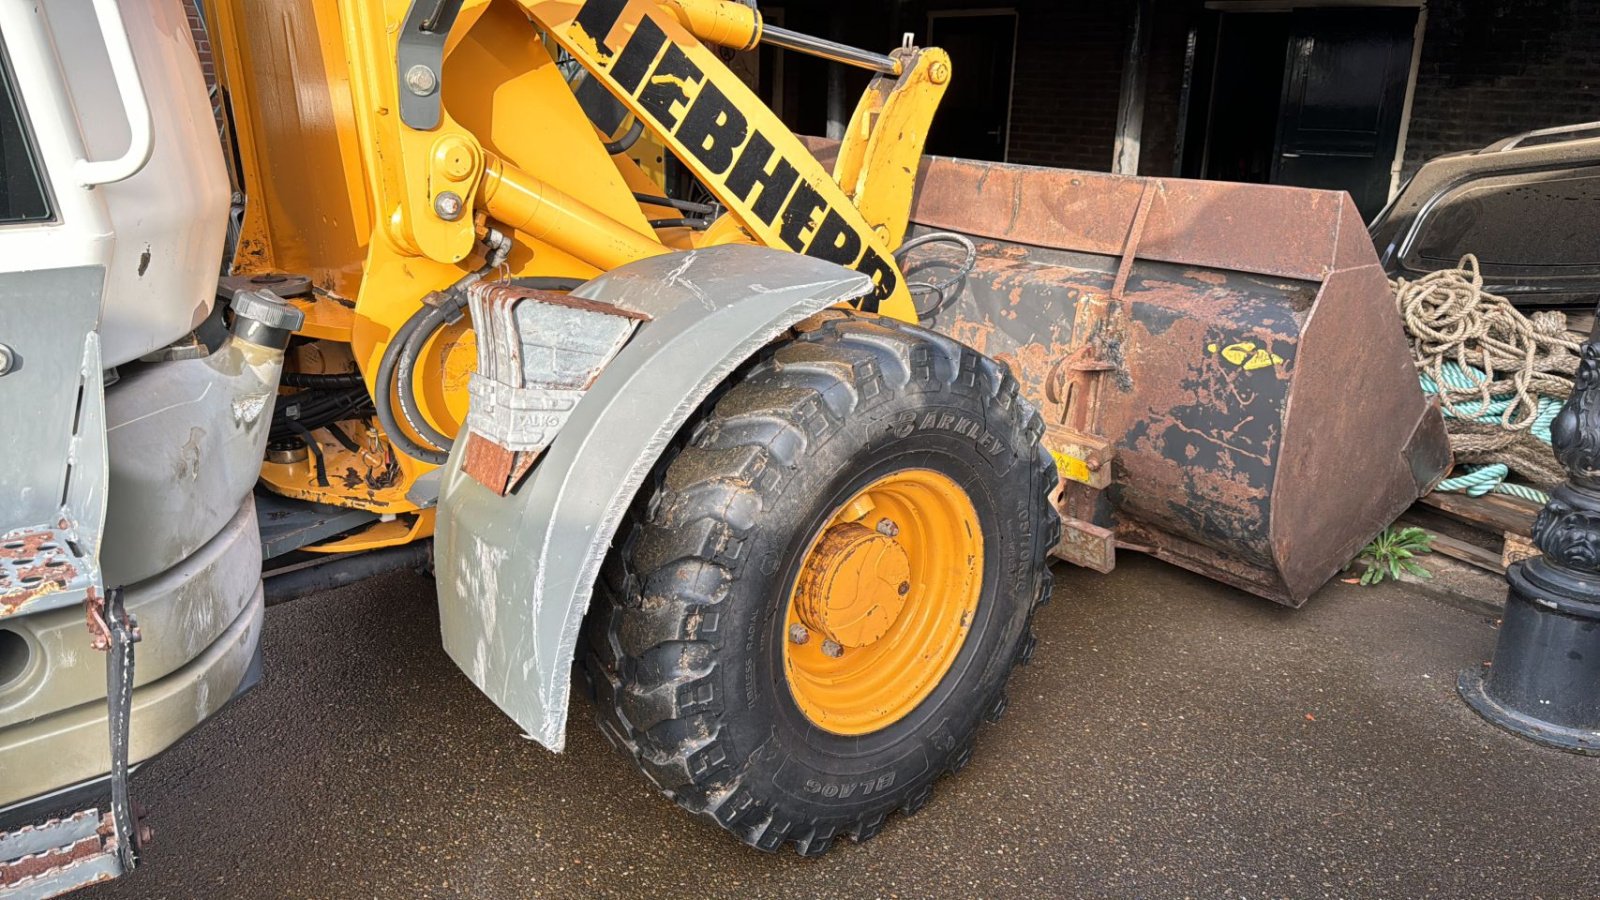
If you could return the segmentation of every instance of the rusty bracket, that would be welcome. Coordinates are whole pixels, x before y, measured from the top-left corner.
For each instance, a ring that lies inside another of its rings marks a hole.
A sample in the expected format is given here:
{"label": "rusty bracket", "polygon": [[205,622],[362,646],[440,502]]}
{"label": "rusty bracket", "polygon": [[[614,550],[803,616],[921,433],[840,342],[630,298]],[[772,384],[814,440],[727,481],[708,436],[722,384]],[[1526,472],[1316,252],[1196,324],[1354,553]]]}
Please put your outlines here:
{"label": "rusty bracket", "polygon": [[1115,445],[1103,437],[1088,435],[1058,424],[1047,424],[1043,442],[1055,461],[1062,478],[1081,483],[1098,490],[1106,488],[1110,484]]}
{"label": "rusty bracket", "polygon": [[[1117,274],[1109,297],[1085,297],[1076,305],[1071,350],[1057,360],[1045,377],[1045,397],[1060,410],[1056,421],[1046,426],[1044,441],[1055,460],[1063,481],[1062,508],[1065,519],[1097,530],[1090,539],[1096,548],[1088,556],[1099,561],[1110,558],[1099,550],[1100,532],[1111,533],[1077,517],[1097,507],[1096,497],[1110,484],[1115,445],[1101,433],[1101,390],[1107,374],[1118,370],[1127,312],[1124,295],[1146,221],[1158,189],[1153,182],[1146,184],[1125,238]],[[1073,489],[1065,482],[1086,486]]]}
{"label": "rusty bracket", "polygon": [[1082,520],[1063,515],[1061,538],[1052,554],[1071,563],[1103,573],[1111,573],[1115,567],[1116,540],[1113,531]]}
{"label": "rusty bracket", "polygon": [[143,840],[148,838],[148,831],[136,825],[137,819],[129,794],[129,745],[135,658],[134,645],[143,639],[136,617],[128,613],[123,604],[123,588],[110,588],[103,598],[91,587],[85,597],[86,618],[93,648],[107,653],[107,718],[112,766],[110,774],[112,807],[108,816],[114,829],[114,851],[124,872],[132,870],[137,864],[137,854]]}
{"label": "rusty bracket", "polygon": [[111,633],[105,617],[106,602],[92,586],[86,592],[84,603],[87,627],[90,633],[92,649],[103,652],[110,648],[111,640]]}
{"label": "rusty bracket", "polygon": [[1138,205],[1131,221],[1110,297],[1119,303],[1123,300],[1125,291],[1143,234],[1146,222],[1156,194],[1161,190],[1160,181],[1152,179],[1146,181],[1143,187]]}
{"label": "rusty bracket", "polygon": [[1124,324],[1127,317],[1125,293],[1149,213],[1160,187],[1153,181],[1145,184],[1125,239],[1114,283],[1107,299],[1085,297],[1077,306],[1072,334],[1072,350],[1056,362],[1047,376],[1045,388],[1048,399],[1060,406],[1059,423],[1086,435],[1098,435],[1100,411],[1099,395],[1100,381],[1106,373],[1118,369],[1116,347],[1125,339]]}
{"label": "rusty bracket", "polygon": [[466,424],[462,471],[500,496],[513,492],[531,470],[605,366],[649,316],[609,304],[555,292],[519,287],[513,284],[477,282],[467,290],[478,335],[478,368],[469,386],[471,404]]}
{"label": "rusty bracket", "polygon": [[112,589],[112,598],[102,597],[93,587],[87,589],[84,602],[87,626],[91,636],[91,649],[104,652],[110,650],[114,639],[112,623],[115,619],[128,634],[130,643],[136,643],[142,640],[142,633],[136,619],[125,611],[121,602],[121,589]]}

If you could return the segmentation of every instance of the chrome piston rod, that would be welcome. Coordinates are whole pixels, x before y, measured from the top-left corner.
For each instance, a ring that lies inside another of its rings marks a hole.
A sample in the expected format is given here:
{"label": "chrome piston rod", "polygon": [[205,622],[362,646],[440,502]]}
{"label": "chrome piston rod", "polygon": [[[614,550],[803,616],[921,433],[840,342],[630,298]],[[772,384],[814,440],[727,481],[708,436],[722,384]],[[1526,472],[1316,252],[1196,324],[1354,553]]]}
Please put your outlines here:
{"label": "chrome piston rod", "polygon": [[891,75],[898,74],[900,66],[893,58],[840,43],[768,25],[763,27],[761,37],[763,43],[832,61]]}

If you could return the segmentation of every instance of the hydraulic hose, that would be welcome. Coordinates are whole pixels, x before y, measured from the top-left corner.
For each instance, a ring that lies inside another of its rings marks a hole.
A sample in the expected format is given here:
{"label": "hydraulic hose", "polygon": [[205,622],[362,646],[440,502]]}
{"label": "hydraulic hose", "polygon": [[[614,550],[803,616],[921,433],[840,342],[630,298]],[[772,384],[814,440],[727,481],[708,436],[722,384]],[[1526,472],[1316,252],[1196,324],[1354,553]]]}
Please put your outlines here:
{"label": "hydraulic hose", "polygon": [[284,372],[279,380],[282,386],[306,389],[331,389],[365,387],[360,373],[321,374],[317,373]]}
{"label": "hydraulic hose", "polygon": [[306,391],[287,397],[276,405],[269,433],[269,440],[281,440],[295,433],[294,424],[313,430],[353,416],[363,415],[370,402],[366,387],[361,387],[336,391]]}
{"label": "hydraulic hose", "polygon": [[907,268],[906,257],[910,251],[924,245],[939,243],[955,244],[964,250],[963,262],[955,266],[955,273],[942,281],[907,281],[906,287],[911,291],[932,294],[935,299],[930,308],[916,308],[919,321],[926,321],[938,313],[946,301],[945,291],[960,282],[975,268],[977,259],[977,248],[967,236],[953,232],[930,232],[904,242],[893,254],[903,271]]}
{"label": "hydraulic hose", "polygon": [[444,441],[443,450],[425,446],[414,441],[400,428],[390,401],[391,392],[404,395],[411,382],[396,383],[396,367],[405,347],[430,313],[439,307],[465,303],[465,289],[503,264],[511,249],[511,240],[492,227],[484,238],[488,249],[483,267],[465,275],[444,292],[439,303],[426,305],[414,312],[398,329],[384,350],[374,382],[373,398],[376,415],[392,446],[411,457],[435,465],[441,465],[447,456],[448,440],[429,427],[420,414],[407,419],[416,432],[427,440],[429,431]]}
{"label": "hydraulic hose", "polygon": [[[414,391],[415,366],[429,340],[442,328],[458,320],[467,304],[466,287],[478,279],[468,277],[450,288],[439,303],[421,307],[408,318],[385,349],[375,380],[375,404],[379,421],[395,447],[413,458],[435,465],[443,465],[453,440],[431,426],[422,413]],[[510,278],[509,283],[521,287],[538,290],[570,291],[583,283],[582,279],[555,277]],[[390,401],[390,388],[400,401],[401,413],[416,434],[433,446],[425,446],[414,441],[400,428]]]}
{"label": "hydraulic hose", "polygon": [[644,127],[642,121],[634,116],[632,124],[623,136],[614,141],[605,143],[605,151],[612,156],[620,155],[629,151],[636,143],[643,133]]}
{"label": "hydraulic hose", "polygon": [[374,400],[376,414],[380,424],[392,445],[401,452],[416,459],[435,465],[441,465],[447,457],[447,451],[426,447],[412,440],[401,428],[390,401],[391,390],[401,394],[407,393],[406,388],[396,384],[396,370],[404,345],[417,330],[426,313],[436,308],[425,305],[405,321],[384,350],[375,379]]}
{"label": "hydraulic hose", "polygon": [[661,196],[652,195],[633,191],[632,195],[635,200],[645,204],[667,207],[698,217],[712,216],[718,209],[711,205]]}

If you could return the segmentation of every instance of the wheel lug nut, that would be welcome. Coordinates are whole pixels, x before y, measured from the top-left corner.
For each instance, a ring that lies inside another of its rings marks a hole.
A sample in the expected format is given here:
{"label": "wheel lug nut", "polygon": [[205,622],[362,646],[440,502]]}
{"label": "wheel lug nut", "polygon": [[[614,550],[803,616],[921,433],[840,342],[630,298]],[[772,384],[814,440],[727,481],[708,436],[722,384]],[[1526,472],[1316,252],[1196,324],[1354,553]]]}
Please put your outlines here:
{"label": "wheel lug nut", "polygon": [[821,646],[822,653],[831,658],[839,658],[843,653],[843,647],[838,643],[831,639],[825,639]]}
{"label": "wheel lug nut", "polygon": [[791,625],[788,631],[788,636],[790,641],[796,644],[805,644],[809,639],[809,633],[807,629],[803,624],[797,623]]}
{"label": "wheel lug nut", "polygon": [[889,518],[883,518],[876,524],[876,529],[879,533],[891,538],[897,537],[899,531],[899,526]]}

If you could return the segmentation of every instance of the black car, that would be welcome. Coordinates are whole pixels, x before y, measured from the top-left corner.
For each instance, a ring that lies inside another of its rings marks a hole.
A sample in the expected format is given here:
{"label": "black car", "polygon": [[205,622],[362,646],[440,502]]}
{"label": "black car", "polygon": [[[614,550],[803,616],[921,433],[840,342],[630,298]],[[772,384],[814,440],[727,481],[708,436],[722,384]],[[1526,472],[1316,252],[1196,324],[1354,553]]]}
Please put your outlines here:
{"label": "black car", "polygon": [[1464,254],[1477,256],[1487,291],[1507,297],[1519,306],[1592,306],[1600,296],[1600,121],[1535,131],[1502,140],[1482,149],[1442,156],[1426,162],[1368,228],[1382,262],[1391,277],[1414,279],[1431,271],[1455,267]]}

